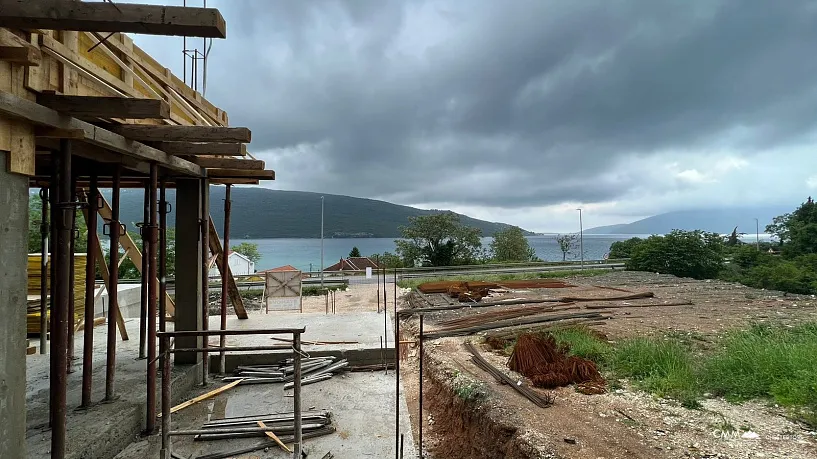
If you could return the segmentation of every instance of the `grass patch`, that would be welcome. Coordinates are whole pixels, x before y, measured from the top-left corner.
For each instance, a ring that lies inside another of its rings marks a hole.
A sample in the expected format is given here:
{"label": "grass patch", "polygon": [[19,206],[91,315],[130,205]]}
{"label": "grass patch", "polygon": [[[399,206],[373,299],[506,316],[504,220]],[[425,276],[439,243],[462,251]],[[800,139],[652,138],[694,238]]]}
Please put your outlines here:
{"label": "grass patch", "polygon": [[569,347],[568,354],[587,359],[593,361],[599,365],[603,365],[607,363],[612,352],[612,347],[591,330],[586,327],[567,327],[546,332],[551,335],[559,345],[565,345]]}
{"label": "grass patch", "polygon": [[573,276],[592,277],[612,272],[610,269],[586,269],[584,270],[576,270],[554,271],[524,273],[510,274],[494,274],[450,276],[443,276],[423,278],[417,278],[403,279],[398,281],[398,286],[402,288],[415,288],[421,284],[428,282],[449,281],[473,281],[496,282],[512,280],[522,280],[552,278],[561,278]]}
{"label": "grass patch", "polygon": [[701,392],[694,359],[690,350],[676,341],[645,338],[637,338],[625,341],[615,348],[609,359],[609,368],[618,376],[632,379],[641,388],[662,397],[674,398],[687,407],[697,407]]}
{"label": "grass patch", "polygon": [[812,425],[817,425],[817,364],[815,360],[817,353],[817,323],[808,323],[789,328],[778,326],[758,325],[728,334],[720,347],[706,362],[703,369],[703,377],[709,391],[733,401],[740,401],[755,398],[770,398],[781,405],[803,407],[800,415]]}
{"label": "grass patch", "polygon": [[487,389],[484,383],[480,381],[476,381],[457,371],[454,376],[453,387],[455,394],[465,402],[477,402],[484,399],[487,395]]}

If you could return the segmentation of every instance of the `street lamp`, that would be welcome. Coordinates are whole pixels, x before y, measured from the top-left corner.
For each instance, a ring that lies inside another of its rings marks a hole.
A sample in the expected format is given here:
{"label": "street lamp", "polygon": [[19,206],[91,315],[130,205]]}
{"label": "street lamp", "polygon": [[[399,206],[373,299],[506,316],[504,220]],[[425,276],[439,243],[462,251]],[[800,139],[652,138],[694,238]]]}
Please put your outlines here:
{"label": "street lamp", "polygon": [[583,232],[582,213],[582,209],[578,208],[579,215],[580,219],[580,250],[581,262],[580,269],[583,270],[584,268],[584,262],[583,239]]}
{"label": "street lamp", "polygon": [[321,289],[324,285],[324,196],[321,196],[321,271],[320,275],[321,285]]}
{"label": "street lamp", "polygon": [[760,251],[759,242],[759,223],[758,218],[754,218],[754,219],[756,222],[756,245],[757,251]]}

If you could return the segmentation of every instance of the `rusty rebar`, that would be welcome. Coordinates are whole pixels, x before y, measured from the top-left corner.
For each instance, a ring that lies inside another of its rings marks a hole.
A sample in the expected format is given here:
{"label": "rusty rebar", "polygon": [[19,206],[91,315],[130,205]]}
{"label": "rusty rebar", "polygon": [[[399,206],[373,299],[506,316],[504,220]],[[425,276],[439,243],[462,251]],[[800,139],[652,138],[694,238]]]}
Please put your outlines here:
{"label": "rusty rebar", "polygon": [[143,202],[143,217],[140,230],[142,243],[141,279],[140,288],[140,313],[139,350],[138,358],[141,359],[147,358],[147,330],[148,310],[149,282],[151,282],[147,274],[149,270],[150,257],[148,255],[150,243],[149,236],[151,197],[150,193],[151,189],[151,179],[145,182]]}
{"label": "rusty rebar", "polygon": [[161,336],[160,346],[163,351],[161,354],[162,358],[162,384],[161,407],[162,418],[161,423],[161,444],[160,459],[171,459],[171,450],[170,435],[171,427],[170,423],[171,411],[171,398],[170,353],[168,352],[169,344],[169,337]]}
{"label": "rusty rebar", "polygon": [[40,228],[41,234],[41,254],[40,277],[40,354],[46,354],[48,343],[48,292],[49,278],[47,269],[51,265],[48,263],[49,255],[48,251],[49,239],[49,195],[47,186],[40,189],[41,205],[42,203]]}
{"label": "rusty rebar", "polygon": [[[147,266],[147,271],[142,271],[143,287],[147,282],[147,302],[146,306],[147,330],[147,355],[148,361],[146,379],[147,386],[146,403],[146,416],[145,431],[150,434],[155,430],[156,410],[156,379],[157,375],[156,352],[157,287],[156,283],[157,269],[156,257],[157,243],[157,195],[158,167],[157,163],[151,163],[150,168],[148,188],[148,216],[145,227],[143,227],[143,241],[147,242],[147,249],[143,254],[143,266]],[[158,269],[162,268],[161,260]]]}
{"label": "rusty rebar", "polygon": [[[86,274],[84,324],[83,347],[83,363],[81,407],[89,407],[91,403],[92,391],[93,347],[94,312],[96,249],[99,243],[97,233],[97,216],[99,204],[99,192],[97,186],[97,177],[95,173],[90,178],[91,184],[87,200],[87,225],[88,232],[86,254]],[[100,260],[101,264],[105,260]]]}
{"label": "rusty rebar", "polygon": [[294,459],[301,459],[302,441],[302,433],[301,392],[302,383],[301,378],[301,333],[293,333],[293,340],[294,362],[294,370],[293,374],[294,382],[293,402],[294,422],[294,445],[293,449],[294,455]]}
{"label": "rusty rebar", "polygon": [[75,346],[75,327],[76,323],[75,310],[75,258],[74,254],[75,250],[76,236],[78,236],[75,231],[76,225],[76,204],[77,200],[76,187],[76,176],[72,173],[70,177],[70,217],[70,224],[71,230],[69,242],[69,286],[68,309],[66,326],[67,340],[67,353],[66,370],[69,374],[75,372],[73,363]]}
{"label": "rusty rebar", "polygon": [[423,452],[423,374],[424,346],[424,315],[420,313],[419,320],[419,383],[418,406],[419,404],[418,412],[418,431],[419,449],[418,449],[420,457],[424,457]]}
{"label": "rusty rebar", "polygon": [[398,459],[402,454],[402,436],[400,433],[400,350],[399,319],[397,312],[396,289],[397,278],[396,269],[394,270],[394,281],[395,289],[394,302],[395,340],[394,338],[395,346],[395,378],[396,392],[395,413],[396,417],[395,424],[395,436],[396,447],[395,454]]}
{"label": "rusty rebar", "polygon": [[[167,269],[167,215],[171,210],[166,194],[167,186],[166,180],[163,176],[159,181],[159,225],[158,236],[159,240],[158,253],[158,261],[159,291],[158,295],[159,307],[159,331],[163,332],[166,330],[167,308],[167,281],[166,277]],[[163,352],[160,341],[160,353]]]}
{"label": "rusty rebar", "polygon": [[117,317],[119,312],[118,303],[119,239],[121,235],[120,208],[121,165],[116,165],[114,169],[112,188],[111,218],[109,225],[110,246],[109,251],[109,281],[108,296],[109,300],[107,334],[106,378],[105,401],[109,402],[115,400],[115,379],[116,349]]}
{"label": "rusty rebar", "polygon": [[[201,224],[202,287],[202,330],[209,330],[209,227],[210,223],[209,202],[209,186],[207,178],[201,180],[201,213],[202,217]],[[202,386],[207,384],[209,369],[209,353],[205,350],[202,354]],[[202,347],[206,349],[209,345],[209,339],[203,337]]]}
{"label": "rusty rebar", "polygon": [[54,317],[54,327],[52,331],[52,351],[55,365],[51,368],[52,379],[51,383],[54,394],[51,444],[51,458],[64,459],[66,448],[66,424],[67,360],[68,330],[67,315],[71,293],[69,280],[71,259],[70,242],[73,235],[72,220],[68,212],[74,212],[73,203],[63,201],[71,197],[71,141],[63,138],[60,142],[60,158],[56,186],[58,190],[58,218],[54,221],[58,227],[56,245],[56,274],[54,281],[56,294],[55,305],[51,312]]}
{"label": "rusty rebar", "polygon": [[[223,234],[224,240],[222,254],[222,273],[220,330],[226,330],[227,304],[227,298],[228,290],[227,286],[229,269],[229,236],[230,224],[231,202],[231,184],[226,185],[224,208],[224,227]],[[226,373],[226,357],[224,351],[220,351],[220,374]],[[220,347],[226,347],[226,339],[225,335],[221,335],[220,342]]]}

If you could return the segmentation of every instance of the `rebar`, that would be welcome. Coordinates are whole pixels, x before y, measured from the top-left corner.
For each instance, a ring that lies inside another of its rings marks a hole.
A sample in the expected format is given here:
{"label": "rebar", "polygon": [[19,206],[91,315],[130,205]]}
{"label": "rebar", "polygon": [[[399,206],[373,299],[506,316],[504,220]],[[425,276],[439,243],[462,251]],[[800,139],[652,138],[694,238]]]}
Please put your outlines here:
{"label": "rebar", "polygon": [[293,401],[294,405],[293,409],[294,413],[294,444],[293,448],[294,454],[294,459],[301,459],[302,441],[302,432],[301,401],[301,359],[302,355],[301,346],[301,333],[295,333],[293,337],[294,365],[294,386]]}
{"label": "rebar", "polygon": [[[99,196],[96,174],[91,174],[91,184],[89,193],[86,197],[87,220],[86,224],[88,232],[86,258],[86,278],[83,347],[83,365],[81,406],[85,408],[90,407],[92,394],[93,348],[94,308],[96,261],[96,250],[99,243],[97,232],[97,219]],[[104,259],[99,261],[104,264]]]}
{"label": "rebar", "polygon": [[140,292],[139,352],[138,358],[142,359],[147,358],[146,348],[147,346],[147,333],[149,282],[153,283],[148,276],[150,258],[148,254],[150,243],[149,224],[150,226],[151,188],[152,180],[149,179],[145,184],[144,190],[143,207],[143,217],[140,230],[142,243],[142,254]]}
{"label": "rebar", "polygon": [[[227,287],[229,268],[229,239],[231,204],[231,185],[227,184],[226,186],[224,206],[224,226],[223,235],[224,239],[222,253],[222,282],[221,291],[220,330],[226,330],[227,312],[227,301],[228,287]],[[226,355],[224,351],[220,351],[220,374],[226,374]],[[226,335],[220,335],[220,348],[226,347]]]}
{"label": "rebar", "polygon": [[108,295],[109,299],[107,337],[106,382],[105,401],[113,401],[115,397],[116,336],[117,330],[117,316],[119,312],[118,299],[119,240],[121,235],[120,210],[120,196],[121,166],[117,164],[114,169],[112,193],[111,214],[111,220],[109,224],[110,245],[109,254],[109,282]]}
{"label": "rebar", "polygon": [[[400,347],[399,318],[397,314],[397,299],[396,295],[397,273],[396,268],[394,271],[394,318],[395,324],[394,328],[395,332],[395,354],[394,358],[395,362],[395,436],[396,446],[395,453],[397,458],[402,457],[402,436],[400,432]],[[400,446],[398,455],[397,441]]]}
{"label": "rebar", "polygon": [[423,382],[423,371],[424,349],[424,315],[420,313],[419,320],[419,377],[418,412],[419,454],[421,458],[424,457],[423,452]]}
{"label": "rebar", "polygon": [[[157,352],[156,345],[157,287],[156,283],[157,271],[157,253],[158,232],[165,228],[157,229],[157,205],[158,167],[157,163],[151,163],[148,187],[148,213],[143,230],[143,241],[147,242],[147,249],[143,253],[143,266],[148,269],[142,271],[143,285],[146,289],[147,296],[146,311],[147,324],[140,324],[140,333],[145,331],[144,326],[147,325],[147,359],[148,357],[146,380],[146,433],[150,434],[155,430],[156,408],[156,388],[157,366],[156,360]],[[158,268],[163,269],[164,260],[160,260]]]}

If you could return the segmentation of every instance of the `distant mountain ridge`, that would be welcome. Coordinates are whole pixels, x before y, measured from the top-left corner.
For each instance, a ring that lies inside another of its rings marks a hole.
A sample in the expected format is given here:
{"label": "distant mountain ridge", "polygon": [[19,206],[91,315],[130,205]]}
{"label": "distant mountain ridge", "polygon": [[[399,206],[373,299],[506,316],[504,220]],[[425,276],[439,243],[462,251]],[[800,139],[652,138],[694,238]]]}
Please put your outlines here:
{"label": "distant mountain ridge", "polygon": [[[438,213],[444,211],[419,209],[378,200],[308,192],[271,190],[264,188],[234,187],[232,191],[231,234],[232,238],[319,238],[321,233],[321,196],[324,196],[324,237],[382,237],[391,238],[400,236],[399,227],[409,224],[408,217]],[[143,190],[127,189],[121,193],[121,219],[130,229],[135,222],[142,222],[142,217]],[[220,233],[223,224],[223,204],[225,187],[215,186],[210,189],[211,214]],[[464,225],[480,228],[485,236],[491,236],[496,232],[511,226],[503,223],[483,221],[460,214],[461,221]],[[175,203],[175,190],[170,189],[167,193],[174,210],[182,203]],[[168,225],[175,225],[175,212],[168,215]],[[104,194],[110,197],[110,191],[105,189]]]}
{"label": "distant mountain ridge", "polygon": [[[739,232],[754,234],[757,228],[762,233],[767,225],[771,223],[774,217],[795,210],[796,204],[789,207],[783,206],[774,206],[751,208],[715,209],[677,211],[665,213],[649,217],[627,224],[620,224],[595,227],[584,231],[588,234],[665,234],[674,229],[687,230],[693,230],[697,229],[724,234],[729,233],[737,226]],[[756,227],[755,218],[759,221]]]}

